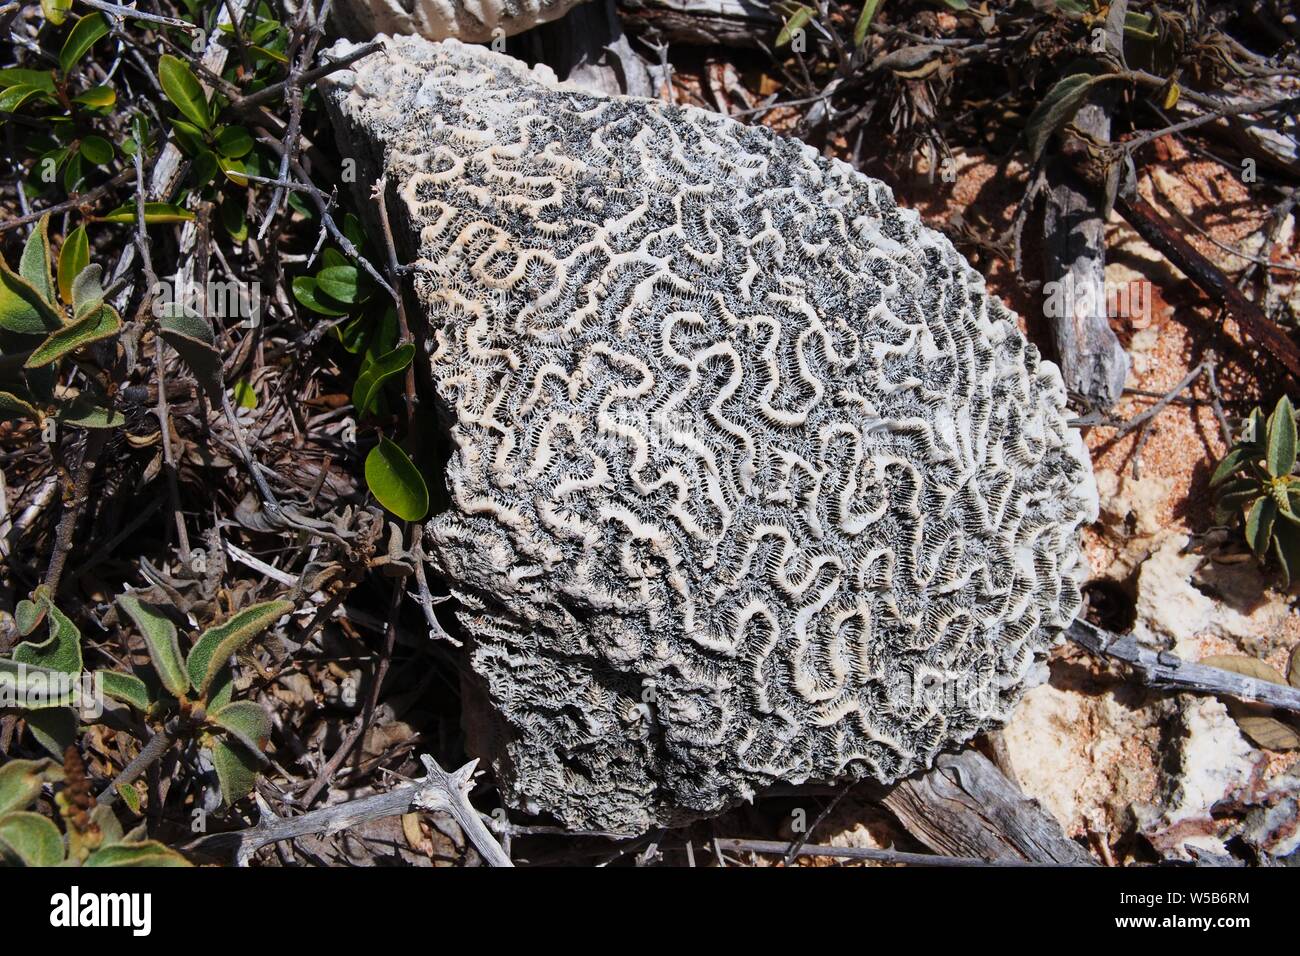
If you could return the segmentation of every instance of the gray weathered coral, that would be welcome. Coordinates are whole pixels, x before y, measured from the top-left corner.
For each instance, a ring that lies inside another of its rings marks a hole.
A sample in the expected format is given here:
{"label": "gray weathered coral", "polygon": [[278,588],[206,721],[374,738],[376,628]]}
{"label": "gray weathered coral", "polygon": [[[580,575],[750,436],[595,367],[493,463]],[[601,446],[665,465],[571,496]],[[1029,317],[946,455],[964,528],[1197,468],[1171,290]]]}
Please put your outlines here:
{"label": "gray weathered coral", "polygon": [[630,832],[715,812],[777,782],[895,779],[927,767],[938,754],[1005,720],[1026,685],[1040,679],[1045,651],[1080,608],[1078,527],[1096,515],[1089,457],[1064,419],[1062,382],[950,242],[895,203],[889,188],[795,141],[697,109],[591,95],[483,49],[402,37],[332,79],[328,95],[341,138],[363,151],[363,168],[388,172],[403,244],[420,267],[415,284],[431,334],[431,367],[454,447],[445,475],[451,503],[427,528],[432,559],[460,600],[470,662],[486,701],[466,721],[516,807],[552,813],[569,826]]}
{"label": "gray weathered coral", "polygon": [[433,39],[455,37],[465,41],[484,42],[513,35],[559,18],[584,0],[339,0],[335,11],[350,34],[370,36],[382,32],[418,34]]}

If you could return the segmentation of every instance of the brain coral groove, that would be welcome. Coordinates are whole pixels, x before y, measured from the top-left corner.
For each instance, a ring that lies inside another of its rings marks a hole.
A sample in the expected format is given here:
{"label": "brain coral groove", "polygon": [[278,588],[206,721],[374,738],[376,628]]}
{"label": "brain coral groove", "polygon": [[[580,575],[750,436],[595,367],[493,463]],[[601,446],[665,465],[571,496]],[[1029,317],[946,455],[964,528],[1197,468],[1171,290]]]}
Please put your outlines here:
{"label": "brain coral groove", "polygon": [[515,807],[552,814],[571,827],[635,832],[716,812],[776,782],[892,780],[929,766],[937,754],[1003,722],[1080,605],[1078,527],[1096,516],[1096,498],[1086,451],[1065,420],[1062,382],[951,243],[895,203],[889,188],[798,142],[694,108],[590,95],[481,48],[402,37],[331,80],[328,94],[340,135],[397,184],[404,241],[420,267],[415,286],[429,323],[433,376],[455,448],[445,474],[451,505],[427,525],[431,559],[460,600],[470,663],[489,700],[475,733]]}

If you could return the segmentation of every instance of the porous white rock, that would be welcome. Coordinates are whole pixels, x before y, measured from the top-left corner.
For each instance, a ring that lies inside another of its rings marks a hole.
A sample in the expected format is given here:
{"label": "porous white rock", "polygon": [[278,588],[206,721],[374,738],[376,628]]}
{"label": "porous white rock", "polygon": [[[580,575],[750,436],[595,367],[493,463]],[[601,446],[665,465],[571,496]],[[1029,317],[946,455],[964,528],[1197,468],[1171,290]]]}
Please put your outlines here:
{"label": "porous white rock", "polygon": [[400,34],[416,34],[435,40],[455,38],[465,42],[486,42],[516,34],[559,18],[584,0],[339,0],[334,11],[347,33],[359,38],[383,33]]}
{"label": "porous white rock", "polygon": [[388,173],[401,252],[417,264],[415,286],[432,342],[431,368],[453,447],[445,478],[451,504],[429,522],[427,538],[437,569],[460,600],[469,661],[487,704],[468,721],[510,801],[577,827],[632,832],[716,812],[776,782],[898,779],[1007,718],[1029,679],[1041,679],[1045,651],[1080,608],[1078,528],[1098,511],[1087,453],[1065,419],[1062,381],[950,242],[896,203],[888,187],[796,141],[698,109],[585,93],[481,48],[402,37],[327,81],[327,100],[341,140],[359,150],[362,169]]}

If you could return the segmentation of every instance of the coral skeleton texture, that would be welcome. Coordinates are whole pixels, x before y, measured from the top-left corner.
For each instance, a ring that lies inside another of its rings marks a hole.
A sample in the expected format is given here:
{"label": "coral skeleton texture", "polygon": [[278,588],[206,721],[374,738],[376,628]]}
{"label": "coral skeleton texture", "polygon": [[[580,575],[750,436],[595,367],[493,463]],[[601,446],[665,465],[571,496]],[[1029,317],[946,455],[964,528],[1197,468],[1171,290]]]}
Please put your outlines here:
{"label": "coral skeleton texture", "polygon": [[1097,516],[1089,456],[1065,419],[1062,381],[948,240],[895,203],[890,189],[797,141],[711,113],[642,99],[597,97],[482,48],[403,37],[326,81],[335,126],[371,174],[388,173],[402,251],[415,261],[434,378],[453,449],[444,475],[451,503],[427,525],[431,560],[459,599],[477,702],[475,738],[517,808],[553,814],[570,827],[636,832],[717,812],[773,784],[865,778],[887,782],[928,767],[937,755],[1006,720],[1025,688],[1043,679],[1045,652],[1080,609],[1079,527]]}

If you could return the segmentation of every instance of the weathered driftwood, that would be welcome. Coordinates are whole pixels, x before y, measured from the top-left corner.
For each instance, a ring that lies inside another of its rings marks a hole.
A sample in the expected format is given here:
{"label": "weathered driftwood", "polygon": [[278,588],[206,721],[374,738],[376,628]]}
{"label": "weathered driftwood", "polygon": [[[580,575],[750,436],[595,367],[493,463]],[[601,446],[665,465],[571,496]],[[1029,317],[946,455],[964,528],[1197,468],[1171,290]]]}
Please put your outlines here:
{"label": "weathered driftwood", "polygon": [[633,31],[662,42],[698,45],[722,45],[736,47],[755,47],[760,39],[773,37],[781,19],[768,3],[757,0],[618,0],[623,20]]}
{"label": "weathered driftwood", "polygon": [[[974,866],[1007,865],[1001,861],[994,864],[982,859],[971,857],[959,857],[851,846],[846,847],[810,844],[804,844],[794,849],[793,856],[810,856],[845,859],[917,866]],[[713,841],[715,849],[783,856],[791,851],[790,843],[781,841],[752,840],[732,838],[718,838]]]}
{"label": "weathered driftwood", "polygon": [[[1077,178],[1063,160],[1056,158],[1047,164],[1049,192],[1045,206],[1044,233],[1045,312],[1057,353],[1057,360],[1068,392],[1083,399],[1092,409],[1108,409],[1120,398],[1129,369],[1128,356],[1109,324],[1105,286],[1105,225],[1104,196],[1096,187]],[[1098,142],[1108,142],[1111,122],[1104,102],[1083,105],[1073,123]]]}
{"label": "weathered driftwood", "polygon": [[1145,685],[1157,689],[1226,695],[1247,702],[1264,704],[1292,712],[1300,712],[1300,689],[1253,678],[1227,670],[1188,661],[1172,653],[1143,647],[1132,635],[1121,636],[1101,629],[1078,618],[1066,631],[1068,637],[1094,654],[1122,661],[1130,665]]}
{"label": "weathered driftwood", "polygon": [[881,800],[913,837],[938,854],[997,862],[1069,865],[1094,865],[1094,860],[1083,847],[1066,837],[1058,822],[1034,800],[1024,795],[980,751],[969,749],[959,753],[940,757],[931,771],[895,785]]}
{"label": "weathered driftwood", "polygon": [[512,867],[512,863],[467,798],[477,761],[473,760],[454,772],[447,773],[428,755],[420,757],[427,771],[426,777],[387,792],[327,807],[296,817],[277,817],[262,803],[263,818],[256,827],[243,830],[207,835],[191,843],[187,849],[201,849],[208,853],[227,854],[241,866],[246,866],[258,849],[269,844],[316,834],[334,834],[366,822],[415,811],[442,811],[451,815],[488,865],[496,867]]}

